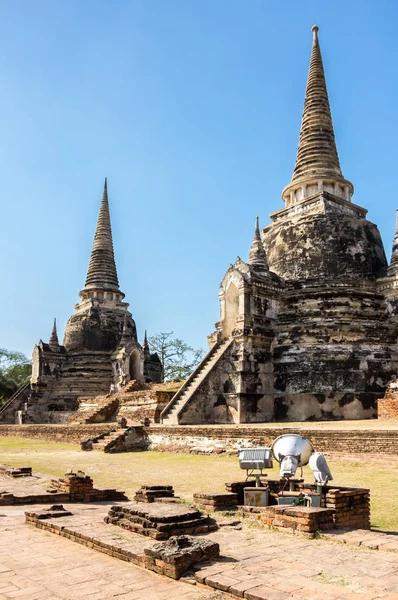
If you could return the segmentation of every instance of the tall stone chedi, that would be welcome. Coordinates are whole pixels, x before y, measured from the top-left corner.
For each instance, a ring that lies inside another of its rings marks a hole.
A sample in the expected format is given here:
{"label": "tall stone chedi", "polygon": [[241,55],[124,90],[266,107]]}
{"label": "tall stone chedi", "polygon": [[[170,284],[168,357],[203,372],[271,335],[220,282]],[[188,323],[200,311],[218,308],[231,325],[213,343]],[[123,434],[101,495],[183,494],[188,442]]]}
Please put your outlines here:
{"label": "tall stone chedi", "polygon": [[398,242],[394,247],[392,263],[388,270],[382,242],[377,226],[365,219],[368,211],[352,202],[353,184],[343,176],[337,151],[318,35],[318,27],[314,26],[312,49],[296,163],[291,181],[281,194],[286,206],[271,215],[271,224],[260,233],[257,226],[248,262],[238,259],[225,275],[220,289],[221,319],[209,340],[212,347],[208,356],[163,413],[164,423],[221,422],[253,422],[279,420],[358,419],[376,416],[377,404],[393,374],[397,372],[397,324]]}
{"label": "tall stone chedi", "polygon": [[107,393],[112,389],[117,390],[131,379],[142,381],[161,381],[161,366],[158,356],[150,353],[138,343],[136,326],[119,285],[114,255],[106,178],[85,285],[80,294],[80,301],[75,307],[75,312],[67,322],[63,344],[59,344],[55,321],[49,343],[40,342],[34,348],[31,384],[27,398],[26,417],[28,421],[41,422],[62,420],[61,413],[76,410],[78,397],[96,396]]}

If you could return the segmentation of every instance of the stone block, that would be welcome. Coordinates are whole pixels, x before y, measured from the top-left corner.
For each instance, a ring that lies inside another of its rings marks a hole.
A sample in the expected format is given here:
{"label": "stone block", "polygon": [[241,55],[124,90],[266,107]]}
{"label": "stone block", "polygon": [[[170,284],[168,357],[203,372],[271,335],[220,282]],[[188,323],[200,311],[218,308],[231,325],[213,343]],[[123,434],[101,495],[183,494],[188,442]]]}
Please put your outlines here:
{"label": "stone block", "polygon": [[171,538],[166,542],[156,544],[150,548],[145,548],[146,567],[152,570],[156,570],[174,579],[178,579],[194,565],[203,561],[215,560],[219,555],[219,545],[215,542],[202,538],[194,538],[190,536],[176,536]]}

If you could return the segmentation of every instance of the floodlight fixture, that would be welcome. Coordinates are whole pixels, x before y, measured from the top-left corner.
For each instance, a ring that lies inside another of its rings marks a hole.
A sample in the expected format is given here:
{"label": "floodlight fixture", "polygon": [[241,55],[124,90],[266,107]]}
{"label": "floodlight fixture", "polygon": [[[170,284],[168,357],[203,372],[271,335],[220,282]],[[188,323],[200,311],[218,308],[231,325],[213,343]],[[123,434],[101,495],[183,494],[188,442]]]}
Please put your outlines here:
{"label": "floodlight fixture", "polygon": [[316,484],[326,485],[328,481],[333,480],[333,478],[324,455],[322,452],[314,452],[309,460],[309,465],[314,474]]}
{"label": "floodlight fixture", "polygon": [[301,467],[308,464],[311,454],[314,452],[314,448],[309,440],[298,435],[294,434],[284,434],[275,439],[272,445],[272,452],[275,458],[280,465],[280,475],[282,479],[289,479],[295,476],[298,467]]}

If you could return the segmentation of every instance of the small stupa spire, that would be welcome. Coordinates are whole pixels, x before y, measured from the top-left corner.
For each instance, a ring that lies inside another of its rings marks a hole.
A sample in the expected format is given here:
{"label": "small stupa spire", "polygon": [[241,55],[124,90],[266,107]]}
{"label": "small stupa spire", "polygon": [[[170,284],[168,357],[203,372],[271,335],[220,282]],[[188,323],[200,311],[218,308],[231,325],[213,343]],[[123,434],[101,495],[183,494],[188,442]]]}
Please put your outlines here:
{"label": "small stupa spire", "polygon": [[119,344],[120,346],[124,346],[131,341],[131,335],[128,328],[128,322],[127,313],[125,313],[123,325],[122,333]]}
{"label": "small stupa spire", "polygon": [[49,340],[48,344],[52,350],[58,350],[60,346],[59,347],[59,342],[57,333],[56,318],[54,318],[54,321],[52,331]]}
{"label": "small stupa spire", "polygon": [[142,346],[143,350],[144,350],[144,354],[149,356],[150,354],[150,349],[147,337],[147,330],[145,330],[144,339]]}
{"label": "small stupa spire", "polygon": [[398,209],[396,209],[396,225],[394,238],[393,243],[392,253],[390,265],[388,269],[389,274],[394,274],[398,272]]}
{"label": "small stupa spire", "polygon": [[108,196],[107,179],[105,177],[102,199],[94,239],[88,270],[84,290],[95,289],[110,291],[120,292],[114,254],[111,225]]}
{"label": "small stupa spire", "polygon": [[260,230],[259,225],[259,220],[258,215],[256,218],[254,236],[252,244],[250,250],[249,255],[248,264],[258,271],[269,271],[268,264],[266,254],[264,248],[261,238]]}

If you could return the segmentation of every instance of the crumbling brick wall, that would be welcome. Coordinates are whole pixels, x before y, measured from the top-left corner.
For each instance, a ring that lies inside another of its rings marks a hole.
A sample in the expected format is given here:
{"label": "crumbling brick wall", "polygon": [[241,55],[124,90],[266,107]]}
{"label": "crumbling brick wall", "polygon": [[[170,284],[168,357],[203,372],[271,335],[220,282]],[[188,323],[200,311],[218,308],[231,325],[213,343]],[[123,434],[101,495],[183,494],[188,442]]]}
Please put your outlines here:
{"label": "crumbling brick wall", "polygon": [[[365,488],[353,488],[333,486],[322,486],[322,497],[321,504],[322,508],[333,510],[333,520],[336,527],[346,527],[360,529],[370,529],[370,490]],[[244,494],[245,487],[253,487],[254,481],[245,481],[243,482],[235,482],[224,484],[227,491],[237,494],[239,504],[243,504]],[[282,490],[285,485],[285,481],[271,480],[262,482],[270,488],[270,504],[276,506],[278,494]],[[304,483],[295,483],[295,490],[305,493],[316,491],[316,485]],[[275,512],[270,511],[271,515],[270,519],[278,518],[284,519],[284,516],[278,517],[272,516]],[[266,524],[272,525],[272,522]],[[327,521],[329,517],[325,517]]]}
{"label": "crumbling brick wall", "polygon": [[394,380],[394,381],[390,383],[388,388],[383,398],[379,399],[378,404],[378,419],[383,420],[398,420],[398,380]]}

